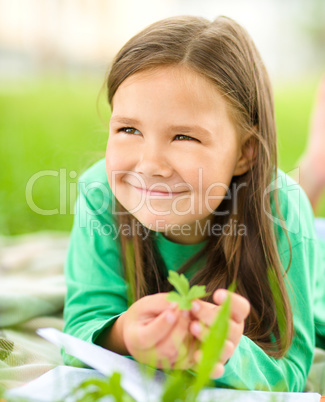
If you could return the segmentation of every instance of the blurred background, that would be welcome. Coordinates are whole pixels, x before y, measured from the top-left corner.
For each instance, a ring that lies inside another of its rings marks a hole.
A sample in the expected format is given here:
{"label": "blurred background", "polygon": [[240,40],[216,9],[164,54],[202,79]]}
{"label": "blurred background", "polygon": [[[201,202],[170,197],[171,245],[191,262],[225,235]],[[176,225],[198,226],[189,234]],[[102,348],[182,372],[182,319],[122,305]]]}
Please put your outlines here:
{"label": "blurred background", "polygon": [[[293,169],[305,147],[311,112],[318,83],[325,72],[325,0],[271,0],[262,2],[257,0],[133,0],[0,0],[0,235],[12,235],[43,230],[69,231],[72,225],[78,178],[82,172],[104,155],[108,133],[109,110],[105,100],[105,91],[100,92],[108,65],[117,51],[130,37],[150,23],[165,17],[182,14],[198,15],[212,19],[220,14],[234,18],[249,31],[261,53],[271,77],[274,89],[279,141],[280,167],[287,172]],[[325,217],[325,202],[318,213]]]}

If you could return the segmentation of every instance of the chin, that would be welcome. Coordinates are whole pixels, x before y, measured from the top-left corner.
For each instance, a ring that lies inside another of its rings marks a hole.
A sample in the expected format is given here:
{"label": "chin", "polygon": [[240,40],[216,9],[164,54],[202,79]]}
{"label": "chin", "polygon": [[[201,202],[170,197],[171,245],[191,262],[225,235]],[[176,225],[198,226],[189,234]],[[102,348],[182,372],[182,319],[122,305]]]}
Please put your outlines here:
{"label": "chin", "polygon": [[157,232],[165,232],[167,226],[168,227],[169,227],[173,225],[180,225],[180,223],[175,221],[172,217],[149,214],[136,214],[134,215],[133,215],[143,226],[150,230]]}

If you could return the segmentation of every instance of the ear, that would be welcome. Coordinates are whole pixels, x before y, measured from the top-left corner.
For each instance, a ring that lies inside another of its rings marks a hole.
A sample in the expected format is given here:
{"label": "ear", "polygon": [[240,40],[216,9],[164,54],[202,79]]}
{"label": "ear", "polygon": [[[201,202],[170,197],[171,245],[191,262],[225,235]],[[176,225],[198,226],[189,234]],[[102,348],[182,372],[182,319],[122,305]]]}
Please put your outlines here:
{"label": "ear", "polygon": [[257,143],[256,138],[252,135],[247,136],[249,137],[244,138],[241,148],[241,151],[235,168],[234,175],[234,176],[238,176],[243,174],[247,172],[254,164],[256,162],[257,152]]}

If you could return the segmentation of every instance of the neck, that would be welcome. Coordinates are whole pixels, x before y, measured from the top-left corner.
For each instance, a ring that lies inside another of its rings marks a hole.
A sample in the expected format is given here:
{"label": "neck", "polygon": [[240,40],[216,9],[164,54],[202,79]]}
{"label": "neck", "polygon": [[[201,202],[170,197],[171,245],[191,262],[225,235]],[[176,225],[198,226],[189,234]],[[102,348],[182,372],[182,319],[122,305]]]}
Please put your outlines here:
{"label": "neck", "polygon": [[195,244],[199,243],[207,239],[209,232],[209,221],[211,221],[211,215],[202,220],[198,220],[191,224],[185,224],[181,226],[176,226],[178,228],[172,227],[163,233],[164,237],[173,242],[186,245]]}

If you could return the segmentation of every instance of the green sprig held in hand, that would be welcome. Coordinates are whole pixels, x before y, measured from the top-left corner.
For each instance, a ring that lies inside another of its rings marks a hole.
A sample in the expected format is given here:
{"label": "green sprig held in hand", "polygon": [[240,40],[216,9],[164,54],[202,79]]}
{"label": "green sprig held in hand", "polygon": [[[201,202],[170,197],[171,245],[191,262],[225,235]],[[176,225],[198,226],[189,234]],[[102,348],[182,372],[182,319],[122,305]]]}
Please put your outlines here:
{"label": "green sprig held in hand", "polygon": [[179,275],[176,271],[169,271],[168,280],[174,287],[177,292],[173,291],[168,293],[167,300],[171,302],[176,302],[181,310],[190,310],[192,307],[192,301],[209,295],[205,290],[205,286],[201,286],[195,285],[190,288],[189,283],[184,274]]}

